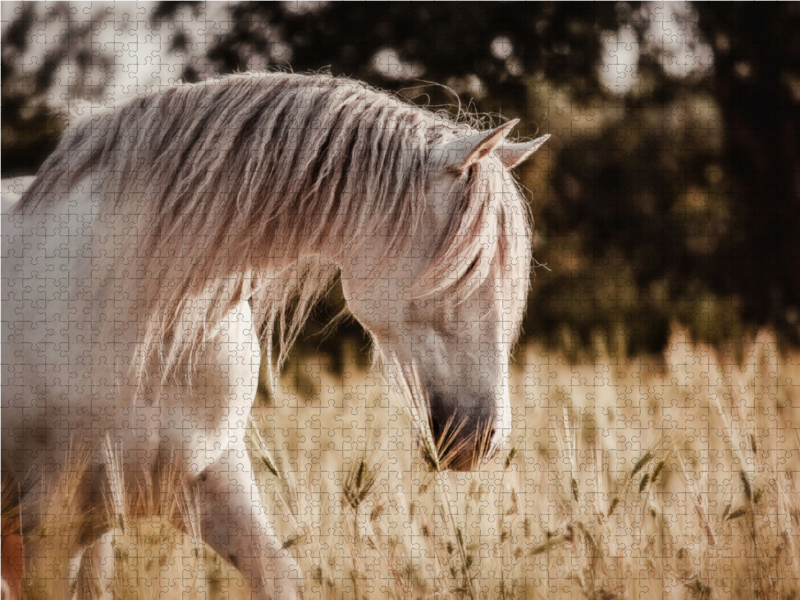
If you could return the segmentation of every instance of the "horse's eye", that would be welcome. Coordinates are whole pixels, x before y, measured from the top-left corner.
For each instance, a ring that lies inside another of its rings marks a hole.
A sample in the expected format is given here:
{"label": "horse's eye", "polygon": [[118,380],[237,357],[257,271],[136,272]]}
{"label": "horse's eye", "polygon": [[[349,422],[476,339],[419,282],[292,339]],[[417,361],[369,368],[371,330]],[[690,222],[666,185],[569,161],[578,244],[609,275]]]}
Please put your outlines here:
{"label": "horse's eye", "polygon": [[475,169],[477,168],[477,165],[473,163],[467,170],[465,173],[462,173],[462,178],[465,178],[465,184],[470,184],[473,178]]}

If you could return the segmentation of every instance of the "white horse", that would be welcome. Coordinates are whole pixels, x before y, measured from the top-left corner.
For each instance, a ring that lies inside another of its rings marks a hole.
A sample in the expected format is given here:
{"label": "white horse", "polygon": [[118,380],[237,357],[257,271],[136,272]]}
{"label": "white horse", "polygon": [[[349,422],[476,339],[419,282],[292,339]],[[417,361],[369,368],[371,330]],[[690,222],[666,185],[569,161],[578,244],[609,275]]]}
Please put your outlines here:
{"label": "white horse", "polygon": [[[514,144],[503,141],[516,121],[483,133],[347,79],[289,74],[242,74],[204,83],[170,88],[76,120],[19,201],[3,219],[2,463],[33,507],[76,444],[96,449],[80,492],[86,510],[101,501],[104,485],[103,439],[122,449],[124,473],[134,481],[169,457],[184,483],[199,489],[202,538],[246,576],[256,598],[295,598],[300,574],[273,531],[261,505],[243,435],[254,399],[263,346],[270,363],[279,367],[313,303],[340,275],[349,312],[372,334],[376,353],[413,402],[427,412],[436,443],[449,448],[444,460],[447,467],[468,471],[501,448],[511,426],[507,377],[509,354],[521,321],[529,285],[530,231],[525,202],[509,172],[548,138]],[[75,577],[84,549],[98,542],[103,531],[79,531],[70,543]],[[22,529],[31,527],[37,515],[28,513]]]}

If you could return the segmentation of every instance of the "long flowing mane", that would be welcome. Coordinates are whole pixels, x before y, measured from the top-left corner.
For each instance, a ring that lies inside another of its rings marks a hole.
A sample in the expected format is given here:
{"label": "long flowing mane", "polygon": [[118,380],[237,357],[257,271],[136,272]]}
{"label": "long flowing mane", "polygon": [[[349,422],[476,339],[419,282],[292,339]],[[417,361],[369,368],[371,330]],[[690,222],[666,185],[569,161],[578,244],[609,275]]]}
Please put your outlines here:
{"label": "long flowing mane", "polygon": [[[172,87],[74,122],[18,205],[17,213],[30,214],[45,210],[78,185],[90,185],[98,207],[92,226],[97,239],[72,292],[91,296],[94,301],[114,301],[119,320],[101,325],[98,336],[111,341],[121,328],[137,331],[141,366],[155,358],[162,377],[181,366],[199,363],[201,343],[224,318],[233,302],[249,299],[272,366],[272,340],[277,338],[279,366],[317,299],[327,290],[337,275],[336,260],[357,253],[364,244],[378,244],[384,261],[406,252],[426,210],[425,186],[431,150],[449,140],[473,131],[467,126],[352,80],[327,76],[276,73],[237,75],[202,83]],[[421,281],[420,297],[445,288],[455,297],[467,297],[480,285],[504,285],[517,328],[528,290],[530,233],[526,207],[513,179],[489,158],[473,166],[461,185],[457,202]],[[392,234],[375,239],[387,222]],[[482,262],[491,268],[475,269]]]}

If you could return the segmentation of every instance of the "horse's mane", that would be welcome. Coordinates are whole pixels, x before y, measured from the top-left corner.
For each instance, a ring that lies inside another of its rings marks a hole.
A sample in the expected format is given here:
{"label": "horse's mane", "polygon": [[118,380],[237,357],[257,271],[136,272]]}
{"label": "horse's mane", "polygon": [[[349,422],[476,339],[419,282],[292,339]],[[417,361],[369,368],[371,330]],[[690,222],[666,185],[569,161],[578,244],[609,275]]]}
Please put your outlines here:
{"label": "horse's mane", "polygon": [[[233,302],[248,298],[271,360],[272,339],[277,337],[280,365],[318,297],[328,289],[338,272],[330,260],[296,259],[316,256],[332,259],[354,254],[363,243],[379,243],[384,261],[406,252],[426,207],[425,186],[431,150],[472,128],[352,80],[324,75],[240,74],[204,83],[180,85],[130,100],[119,107],[74,122],[17,206],[17,213],[35,213],[91,176],[97,178],[98,218],[117,237],[85,264],[94,299],[113,299],[122,323],[138,326],[141,361],[158,356],[162,377],[181,364],[196,364],[201,341],[222,321]],[[423,280],[440,282],[455,296],[467,296],[488,278],[513,286],[514,305],[521,316],[528,287],[530,235],[526,208],[512,179],[488,158],[475,165],[463,183],[458,202]],[[391,234],[378,240],[373,237],[389,221]],[[118,324],[110,323],[105,334],[112,340]],[[478,261],[489,261],[490,269],[474,269]]]}

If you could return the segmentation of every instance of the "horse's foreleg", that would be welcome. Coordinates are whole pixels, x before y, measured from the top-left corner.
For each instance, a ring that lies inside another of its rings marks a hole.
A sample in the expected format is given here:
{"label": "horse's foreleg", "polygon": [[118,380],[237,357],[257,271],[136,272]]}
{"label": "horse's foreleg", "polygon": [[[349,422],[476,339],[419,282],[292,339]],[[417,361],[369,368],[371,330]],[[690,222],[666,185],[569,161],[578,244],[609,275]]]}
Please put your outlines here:
{"label": "horse's foreleg", "polygon": [[245,450],[235,451],[231,450],[222,456],[216,463],[204,470],[199,478],[201,535],[206,543],[241,572],[250,583],[253,599],[293,599],[297,597],[297,585],[299,570],[295,562],[282,547],[265,513],[253,475],[249,456]]}

